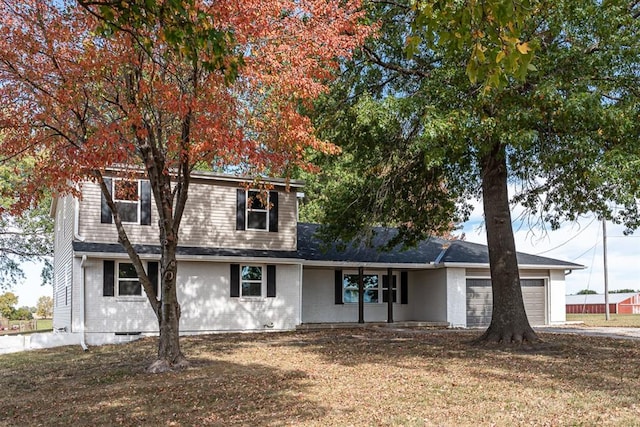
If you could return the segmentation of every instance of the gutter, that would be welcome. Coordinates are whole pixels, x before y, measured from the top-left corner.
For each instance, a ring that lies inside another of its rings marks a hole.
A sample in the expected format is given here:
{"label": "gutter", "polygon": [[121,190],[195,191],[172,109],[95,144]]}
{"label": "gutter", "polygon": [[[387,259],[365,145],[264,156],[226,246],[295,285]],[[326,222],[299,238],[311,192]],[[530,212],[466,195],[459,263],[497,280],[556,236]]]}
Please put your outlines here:
{"label": "gutter", "polygon": [[87,255],[83,255],[81,260],[80,267],[81,271],[80,272],[81,276],[80,281],[80,296],[79,294],[81,304],[80,305],[80,333],[81,335],[80,344],[83,350],[87,352],[88,348],[85,339],[85,263],[87,259]]}

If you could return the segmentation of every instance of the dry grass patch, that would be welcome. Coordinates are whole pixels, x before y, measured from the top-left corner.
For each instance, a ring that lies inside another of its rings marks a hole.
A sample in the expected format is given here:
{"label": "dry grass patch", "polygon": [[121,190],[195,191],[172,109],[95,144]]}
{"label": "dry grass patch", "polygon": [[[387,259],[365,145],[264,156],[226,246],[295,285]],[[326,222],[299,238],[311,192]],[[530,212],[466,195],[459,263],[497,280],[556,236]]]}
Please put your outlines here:
{"label": "dry grass patch", "polygon": [[640,315],[626,314],[610,314],[610,320],[606,320],[605,314],[566,314],[567,321],[579,321],[584,323],[584,326],[593,327],[625,327],[640,328]]}
{"label": "dry grass patch", "polygon": [[193,365],[185,372],[154,375],[143,373],[155,351],[155,339],[147,339],[126,345],[94,347],[84,354],[77,346],[0,356],[0,390],[0,425],[158,425],[337,426],[392,425],[412,426],[439,425],[640,425],[640,352],[637,341],[562,335],[541,334],[547,344],[540,349],[491,350],[465,344],[478,333],[422,330],[395,331],[383,328],[285,333],[214,335],[183,338],[183,346]]}

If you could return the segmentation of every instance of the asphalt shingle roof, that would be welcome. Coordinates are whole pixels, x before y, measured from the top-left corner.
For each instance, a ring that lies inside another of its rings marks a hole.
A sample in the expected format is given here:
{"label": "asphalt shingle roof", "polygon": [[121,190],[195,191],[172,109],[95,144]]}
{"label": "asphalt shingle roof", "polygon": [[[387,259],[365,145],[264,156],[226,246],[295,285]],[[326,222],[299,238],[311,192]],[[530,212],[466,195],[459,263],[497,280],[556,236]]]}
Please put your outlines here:
{"label": "asphalt shingle roof", "polygon": [[[347,244],[343,250],[338,244],[326,245],[317,236],[318,224],[299,223],[297,229],[297,251],[286,251],[220,248],[206,247],[179,247],[177,251],[178,255],[242,257],[263,258],[280,258],[322,262],[372,263],[391,264],[417,264],[444,263],[488,265],[489,261],[487,246],[458,240],[450,241],[438,238],[432,238],[420,242],[416,247],[405,249],[397,247],[390,251],[380,250],[388,241],[397,234],[397,230],[390,228],[376,228],[370,247],[360,244]],[[584,268],[581,265],[551,258],[543,257],[522,253],[517,253],[519,265],[544,266],[563,268]],[[74,241],[73,246],[75,252],[100,253],[125,253],[124,249],[118,244],[97,243]],[[156,245],[134,245],[138,252],[144,254],[160,254],[160,247]]]}

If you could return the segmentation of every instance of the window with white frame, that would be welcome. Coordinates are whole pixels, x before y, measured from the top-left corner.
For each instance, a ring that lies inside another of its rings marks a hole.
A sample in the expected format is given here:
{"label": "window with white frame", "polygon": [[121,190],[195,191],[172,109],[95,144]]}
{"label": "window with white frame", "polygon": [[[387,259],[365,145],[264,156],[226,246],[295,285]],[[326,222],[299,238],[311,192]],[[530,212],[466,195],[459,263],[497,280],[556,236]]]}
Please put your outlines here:
{"label": "window with white frame", "polygon": [[241,265],[241,297],[261,297],[263,293],[262,291],[263,285],[263,267],[256,265]]}
{"label": "window with white frame", "polygon": [[[387,303],[388,287],[388,282],[385,274],[376,274],[368,273],[363,275],[363,289],[364,287],[363,299],[365,303]],[[347,273],[343,275],[343,303],[358,303],[359,285],[358,286],[359,274],[355,273]],[[392,275],[392,288],[393,302],[397,303],[398,299],[397,280],[397,275]]]}
{"label": "window with white frame", "polygon": [[[376,303],[380,302],[380,282],[378,274],[364,274],[363,277],[364,292],[363,294],[365,303]],[[359,274],[345,274],[343,280],[343,303],[358,303],[358,288]]]}
{"label": "window with white frame", "polygon": [[132,263],[118,262],[117,279],[117,296],[142,296],[142,288],[137,273],[133,264]]}
{"label": "window with white frame", "polygon": [[135,181],[122,179],[113,179],[113,189],[112,191],[114,202],[117,207],[120,217],[124,223],[138,223],[139,219],[139,199],[139,181]]}
{"label": "window with white frame", "polygon": [[246,229],[251,230],[269,230],[269,192],[262,192],[255,190],[247,190],[246,219]]}

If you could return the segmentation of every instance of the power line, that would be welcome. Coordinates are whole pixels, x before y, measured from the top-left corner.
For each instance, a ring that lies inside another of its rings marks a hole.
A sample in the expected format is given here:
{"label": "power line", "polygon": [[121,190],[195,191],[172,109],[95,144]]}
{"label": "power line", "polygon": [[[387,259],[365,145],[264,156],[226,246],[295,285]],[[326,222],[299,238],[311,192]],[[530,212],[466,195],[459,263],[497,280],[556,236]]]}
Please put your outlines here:
{"label": "power line", "polygon": [[571,241],[576,238],[583,232],[594,222],[596,218],[594,217],[588,225],[580,230],[579,232],[561,244],[553,248],[537,253],[535,254],[537,255],[541,255],[550,252],[559,248],[565,245]]}

